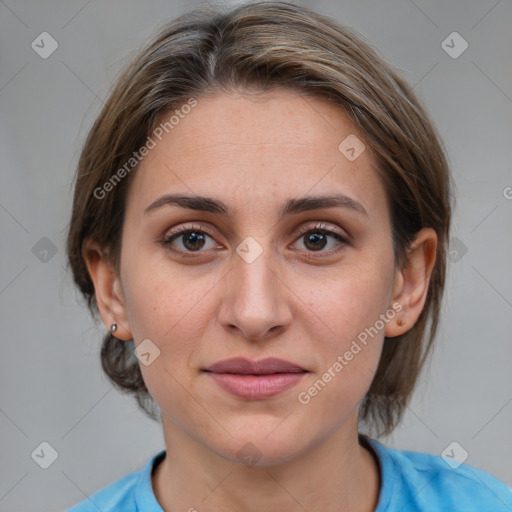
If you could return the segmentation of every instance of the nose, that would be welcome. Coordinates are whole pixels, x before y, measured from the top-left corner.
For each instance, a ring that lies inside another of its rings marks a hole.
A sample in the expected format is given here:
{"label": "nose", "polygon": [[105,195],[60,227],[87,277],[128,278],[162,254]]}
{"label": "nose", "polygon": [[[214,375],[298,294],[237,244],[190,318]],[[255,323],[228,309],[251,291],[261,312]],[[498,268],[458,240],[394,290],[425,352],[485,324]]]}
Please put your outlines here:
{"label": "nose", "polygon": [[291,322],[292,316],[289,302],[293,294],[280,274],[279,264],[274,261],[271,249],[267,248],[252,261],[241,256],[237,252],[233,256],[233,266],[222,283],[222,302],[219,312],[219,320],[222,325],[233,334],[237,334],[250,341],[258,341],[281,334],[285,331]]}

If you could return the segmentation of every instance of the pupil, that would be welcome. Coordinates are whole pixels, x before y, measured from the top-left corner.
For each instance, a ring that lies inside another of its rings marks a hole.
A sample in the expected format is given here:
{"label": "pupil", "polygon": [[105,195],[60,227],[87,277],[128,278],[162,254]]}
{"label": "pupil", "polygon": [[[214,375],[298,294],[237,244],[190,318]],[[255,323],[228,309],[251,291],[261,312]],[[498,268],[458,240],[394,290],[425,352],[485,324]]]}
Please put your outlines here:
{"label": "pupil", "polygon": [[[312,242],[314,250],[315,249],[321,248],[325,247],[325,235],[323,234],[312,234],[307,237],[307,242]],[[324,244],[321,244],[323,240]]]}
{"label": "pupil", "polygon": [[[196,250],[201,248],[204,243],[204,236],[200,234],[198,234],[194,232],[190,232],[189,234],[185,236],[185,240],[189,241],[190,239],[192,242],[192,247],[190,247],[188,243],[185,243],[186,247],[192,250]],[[203,243],[203,244],[199,243],[197,247],[198,241]]]}

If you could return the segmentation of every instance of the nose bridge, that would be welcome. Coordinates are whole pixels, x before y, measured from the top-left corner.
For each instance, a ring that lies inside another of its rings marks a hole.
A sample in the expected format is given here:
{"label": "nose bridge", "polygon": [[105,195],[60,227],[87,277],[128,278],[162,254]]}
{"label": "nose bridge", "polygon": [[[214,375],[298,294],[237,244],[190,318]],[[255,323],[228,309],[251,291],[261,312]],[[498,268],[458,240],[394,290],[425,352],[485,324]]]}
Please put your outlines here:
{"label": "nose bridge", "polygon": [[237,255],[235,258],[235,270],[236,280],[235,284],[239,298],[245,297],[253,301],[258,301],[252,307],[258,307],[268,306],[275,302],[277,292],[278,294],[275,271],[274,268],[276,267],[275,260],[270,244],[262,240],[258,241],[252,237],[248,237],[239,244],[236,250]]}
{"label": "nose bridge", "polygon": [[290,316],[280,280],[277,276],[278,266],[268,238],[258,240],[248,237],[239,244],[233,257],[233,267],[227,282],[228,292],[225,296],[223,307],[224,314],[221,319],[223,323],[238,327],[248,339],[256,339],[265,337],[270,329],[286,324],[289,320]]}

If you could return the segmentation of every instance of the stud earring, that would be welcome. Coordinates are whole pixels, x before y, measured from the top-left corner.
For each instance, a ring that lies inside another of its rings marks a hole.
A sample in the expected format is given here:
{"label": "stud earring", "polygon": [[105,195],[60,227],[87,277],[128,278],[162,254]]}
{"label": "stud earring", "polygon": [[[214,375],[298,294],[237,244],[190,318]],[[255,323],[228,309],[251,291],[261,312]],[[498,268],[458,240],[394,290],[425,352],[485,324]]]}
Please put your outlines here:
{"label": "stud earring", "polygon": [[117,329],[117,323],[113,323],[112,322],[111,327],[110,329],[113,334]]}
{"label": "stud earring", "polygon": [[397,324],[398,326],[402,326],[406,324],[405,323],[403,320],[399,319],[397,319]]}

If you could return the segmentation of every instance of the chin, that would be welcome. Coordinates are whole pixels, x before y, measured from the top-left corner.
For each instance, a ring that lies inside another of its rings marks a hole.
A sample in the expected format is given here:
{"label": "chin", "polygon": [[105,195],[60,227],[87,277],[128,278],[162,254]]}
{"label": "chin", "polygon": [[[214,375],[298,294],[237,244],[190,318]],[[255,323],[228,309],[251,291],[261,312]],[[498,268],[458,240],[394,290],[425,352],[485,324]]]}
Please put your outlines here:
{"label": "chin", "polygon": [[250,435],[247,435],[247,431],[243,434],[226,439],[226,443],[220,446],[215,442],[216,446],[210,445],[211,449],[218,455],[234,463],[250,467],[254,467],[273,466],[285,463],[297,457],[307,447],[302,445],[301,441],[296,439],[289,435],[285,435],[274,432],[269,436],[269,429],[263,429],[259,432],[252,429]]}

